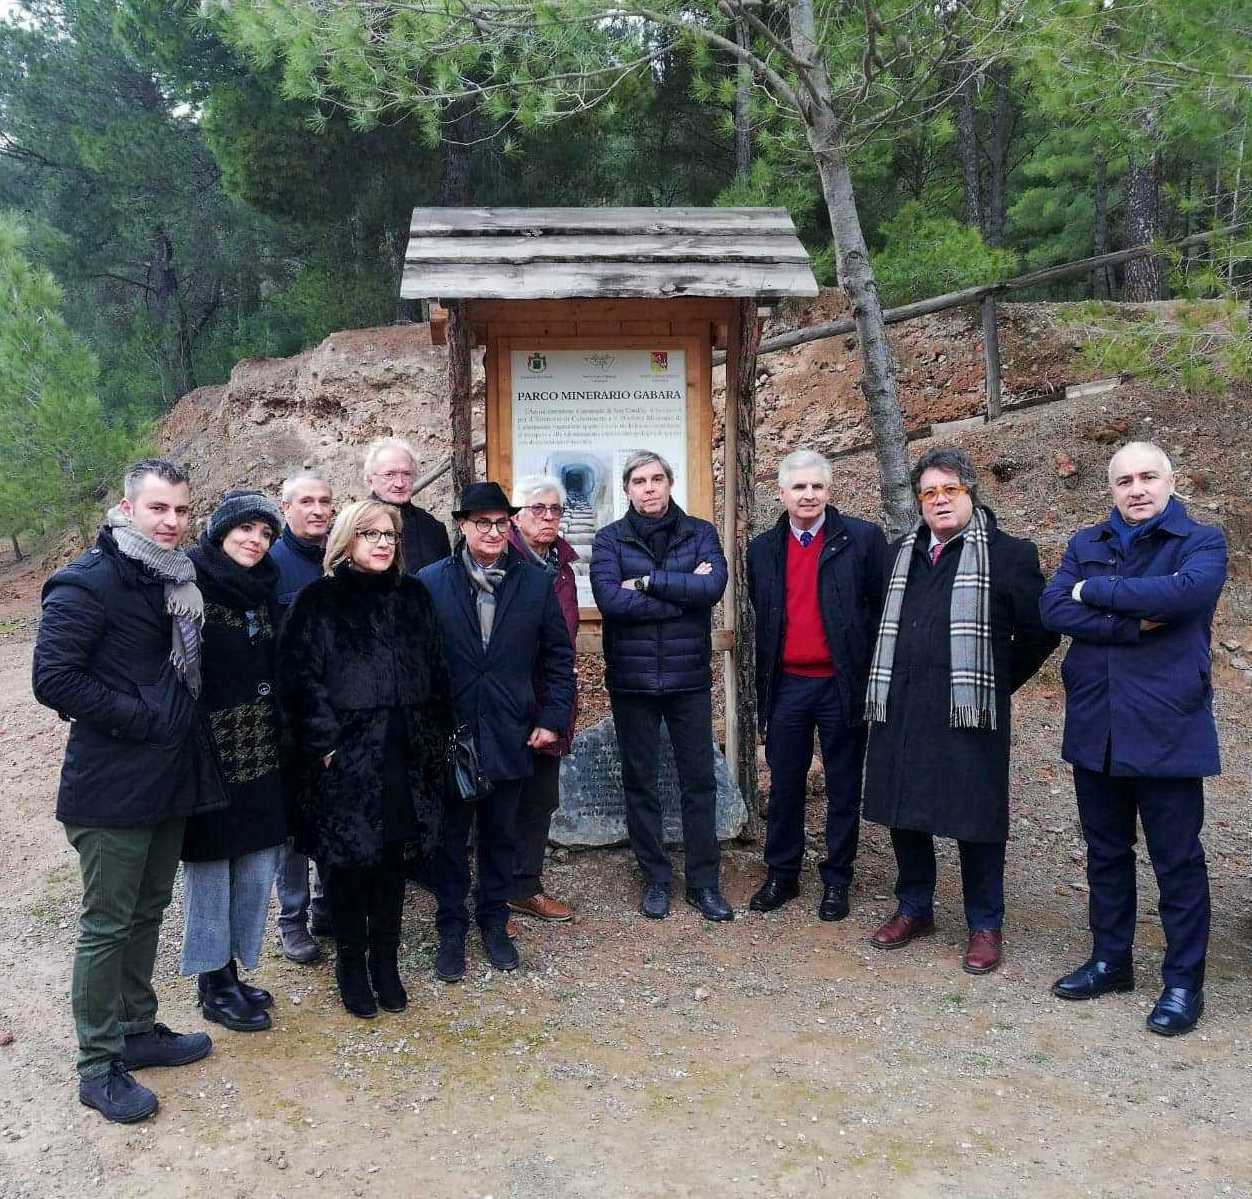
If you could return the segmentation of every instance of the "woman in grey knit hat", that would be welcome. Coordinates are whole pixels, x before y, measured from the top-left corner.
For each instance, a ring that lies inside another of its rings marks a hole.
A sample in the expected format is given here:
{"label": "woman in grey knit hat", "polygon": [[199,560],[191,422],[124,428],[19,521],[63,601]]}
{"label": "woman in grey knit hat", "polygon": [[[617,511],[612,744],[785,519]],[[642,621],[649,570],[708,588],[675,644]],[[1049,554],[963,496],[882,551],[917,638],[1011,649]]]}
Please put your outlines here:
{"label": "woman in grey knit hat", "polygon": [[198,544],[189,551],[205,601],[201,703],[212,742],[210,760],[229,801],[227,807],[190,818],[184,835],[185,925],[181,973],[196,976],[198,1000],[205,1018],[237,1031],[259,1031],[270,1027],[271,994],[239,981],[238,964],[254,969],[259,959],[279,849],[288,835],[280,773],[279,732],[275,692],[275,591],[279,571],[267,552],[281,532],[282,518],[276,502],[258,491],[232,491],[223,497]]}

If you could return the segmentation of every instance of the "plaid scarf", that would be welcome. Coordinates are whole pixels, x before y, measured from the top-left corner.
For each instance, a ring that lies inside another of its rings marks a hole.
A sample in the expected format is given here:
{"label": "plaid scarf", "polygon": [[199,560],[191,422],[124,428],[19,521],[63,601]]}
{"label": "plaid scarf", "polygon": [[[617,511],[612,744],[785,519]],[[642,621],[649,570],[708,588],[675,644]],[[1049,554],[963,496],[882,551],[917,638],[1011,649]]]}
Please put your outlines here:
{"label": "plaid scarf", "polygon": [[118,549],[125,557],[138,562],[164,583],[165,607],[173,622],[171,662],[193,697],[198,697],[201,689],[201,629],[204,619],[204,600],[196,584],[195,565],[184,551],[163,546],[140,533],[118,505],[106,513],[104,525],[111,530]]}
{"label": "plaid scarf", "polygon": [[[990,622],[990,582],[987,521],[982,508],[975,508],[965,534],[952,590],[949,627],[951,659],[950,684],[950,727],[958,729],[996,729],[995,678]],[[892,570],[870,670],[866,701],[866,721],[885,723],[902,607],[914,545],[923,523],[907,535],[901,543]]]}
{"label": "plaid scarf", "polygon": [[[496,609],[495,589],[503,579],[505,574],[504,567],[497,565],[483,567],[476,562],[466,544],[462,550],[463,560],[475,593],[477,610],[483,649],[487,649],[491,638]],[[503,560],[503,553],[497,563]]]}

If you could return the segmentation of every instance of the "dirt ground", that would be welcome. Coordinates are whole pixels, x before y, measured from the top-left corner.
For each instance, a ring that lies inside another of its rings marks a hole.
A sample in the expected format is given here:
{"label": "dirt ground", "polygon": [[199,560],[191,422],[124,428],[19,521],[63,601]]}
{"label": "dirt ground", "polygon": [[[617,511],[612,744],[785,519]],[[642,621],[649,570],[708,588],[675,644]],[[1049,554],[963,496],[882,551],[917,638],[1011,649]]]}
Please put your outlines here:
{"label": "dirt ground", "polygon": [[637,915],[638,876],[624,850],[555,856],[547,886],[579,907],[574,925],[525,928],[522,971],[492,974],[473,941],[466,983],[450,988],[433,980],[433,902],[419,891],[408,898],[402,966],[412,1000],[407,1013],[359,1022],[339,1007],[328,963],[298,968],[268,946],[256,979],[276,993],[273,1031],[246,1036],[203,1024],[175,964],[181,912],[170,910],[157,973],[162,1018],[177,1029],[211,1029],[216,1048],[203,1063],[141,1076],[162,1097],[159,1115],[138,1127],[109,1126],[75,1101],[68,985],[78,897],[76,862],[51,814],[65,727],[29,697],[35,571],[5,578],[0,606],[0,1026],[14,1038],[0,1053],[0,1196],[49,1199],[95,1193],[247,1199],[319,1194],[524,1199],[739,1196],[1252,1195],[1252,949],[1247,686],[1218,693],[1227,772],[1209,787],[1208,843],[1215,897],[1206,1020],[1193,1035],[1170,1042],[1147,1034],[1142,1023],[1158,988],[1161,935],[1150,872],[1142,869],[1136,993],[1070,1006],[1047,993],[1052,978],[1087,952],[1082,848],[1068,775],[1059,766],[1058,689],[1049,667],[1017,704],[1013,831],[1008,860],[1007,962],[997,974],[975,979],[960,971],[959,881],[952,853],[942,854],[938,936],[890,956],[869,949],[865,937],[891,908],[892,858],[881,828],[865,828],[850,919],[834,926],[815,920],[816,880],[810,871],[800,900],[768,918],[743,910],[763,873],[756,846],[727,849],[724,890],[740,910],[733,926],[709,926],[683,905],[660,926]]}

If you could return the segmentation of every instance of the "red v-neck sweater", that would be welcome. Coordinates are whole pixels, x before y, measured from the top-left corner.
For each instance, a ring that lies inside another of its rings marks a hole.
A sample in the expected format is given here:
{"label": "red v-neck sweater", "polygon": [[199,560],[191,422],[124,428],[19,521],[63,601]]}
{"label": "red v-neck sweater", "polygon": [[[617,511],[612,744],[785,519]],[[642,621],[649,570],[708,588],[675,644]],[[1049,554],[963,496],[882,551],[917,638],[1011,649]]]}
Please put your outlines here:
{"label": "red v-neck sweater", "polygon": [[783,673],[807,677],[832,677],[835,672],[821,617],[818,593],[818,566],[824,543],[824,527],[818,530],[809,546],[804,548],[791,530],[787,533],[785,629],[782,658]]}

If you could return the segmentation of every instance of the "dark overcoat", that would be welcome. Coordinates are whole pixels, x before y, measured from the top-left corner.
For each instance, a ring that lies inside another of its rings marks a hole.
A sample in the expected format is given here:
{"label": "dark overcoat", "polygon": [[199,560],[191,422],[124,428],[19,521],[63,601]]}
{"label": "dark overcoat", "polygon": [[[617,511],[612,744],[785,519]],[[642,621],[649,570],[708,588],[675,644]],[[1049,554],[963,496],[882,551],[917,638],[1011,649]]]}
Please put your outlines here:
{"label": "dark overcoat", "polygon": [[[228,802],[226,809],[192,815],[184,831],[183,861],[209,861],[233,858],[281,844],[288,834],[280,764],[280,742],[276,687],[276,609],[272,592],[255,605],[222,585],[206,567],[202,550],[191,550],[197,569],[197,583],[205,600],[200,707],[207,718],[212,744]],[[267,567],[276,582],[277,569],[264,559],[251,570],[260,572]]]}
{"label": "dark overcoat", "polygon": [[[526,743],[535,726],[558,732],[567,729],[574,701],[574,650],[549,572],[526,561],[510,545],[504,559],[504,577],[496,589],[496,608],[491,639],[484,651],[474,592],[460,551],[422,571],[418,580],[429,589],[439,618],[454,694],[457,720],[473,732],[483,775],[496,781],[526,778],[533,773],[532,751]],[[534,684],[536,670],[542,676],[542,701],[537,699]]]}
{"label": "dark overcoat", "polygon": [[[866,686],[883,599],[884,574],[887,543],[881,528],[869,522],[843,514],[827,505],[822,529],[824,545],[818,567],[818,600],[822,623],[835,670],[835,680],[851,725],[863,724]],[[792,536],[789,513],[784,512],[774,527],[751,540],[747,555],[748,590],[754,611],[758,724],[762,735],[766,732],[777,678],[780,671],[786,624],[786,570],[788,541]]]}
{"label": "dark overcoat", "polygon": [[93,827],[147,827],[191,813],[201,803],[220,802],[220,795],[210,798],[200,787],[201,756],[197,751],[198,724],[195,701],[171,665],[172,621],[165,608],[164,584],[139,563],[122,556],[109,530],[101,530],[95,546],[52,576],[43,587],[41,620],[33,658],[34,697],[71,723],[57,799],[56,819],[70,825]]}
{"label": "dark overcoat", "polygon": [[[575,646],[580,618],[577,594],[577,584],[572,564],[580,559],[572,545],[562,537],[558,537],[555,543],[557,567],[553,582],[561,613],[569,633],[571,644]],[[537,752],[559,757],[570,754],[577,720],[578,703],[576,688],[574,700],[566,726],[553,745]],[[533,678],[536,700],[536,714],[543,705],[543,676],[541,666],[537,663]],[[509,542],[524,558],[528,555],[521,533],[515,526],[510,534]]]}
{"label": "dark overcoat", "polygon": [[[985,509],[989,527],[990,617],[996,688],[996,729],[953,729],[950,724],[950,604],[963,536],[952,539],[933,568],[928,558],[929,532],[924,525],[915,540],[902,607],[885,723],[870,723],[864,790],[865,817],[876,823],[974,842],[1004,842],[1008,836],[1011,695],[1036,672],[1060,640],[1042,626],[1037,606],[1044,584],[1035,544],[1000,532],[991,511]],[[887,554],[883,594],[900,544],[898,540]]]}
{"label": "dark overcoat", "polygon": [[[611,691],[657,695],[711,687],[711,612],[724,592],[728,577],[727,563],[712,523],[681,512],[663,561],[658,561],[625,517],[604,527],[595,535],[590,571],[594,597],[603,617],[603,646],[606,687]],[[621,587],[622,581],[649,575],[649,590],[645,593]],[[711,573],[703,575],[692,573],[702,561],[712,565]]]}
{"label": "dark overcoat", "polygon": [[[326,866],[375,865],[384,848],[384,741],[392,707],[403,709],[407,741],[409,784],[423,848],[429,852],[437,839],[444,792],[444,755],[453,726],[451,692],[437,621],[427,588],[394,570],[379,575],[342,566],[300,591],[279,636],[280,701],[302,774],[296,784],[296,848]],[[335,750],[329,768],[321,759]]]}
{"label": "dark overcoat", "polygon": [[[1042,618],[1048,628],[1073,638],[1061,668],[1067,698],[1062,757],[1073,765],[1118,776],[1190,778],[1216,774],[1221,770],[1212,704],[1210,645],[1213,612],[1226,578],[1227,550],[1222,530],[1189,519],[1183,504],[1174,498],[1160,523],[1134,541],[1128,556],[1109,521],[1081,530],[1071,539],[1059,569],[1040,599]],[[1141,632],[1140,619],[1159,621],[1162,627]],[[1082,602],[1072,600],[1072,588],[1083,579]]]}

